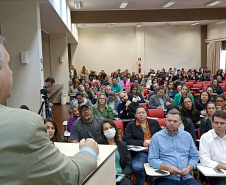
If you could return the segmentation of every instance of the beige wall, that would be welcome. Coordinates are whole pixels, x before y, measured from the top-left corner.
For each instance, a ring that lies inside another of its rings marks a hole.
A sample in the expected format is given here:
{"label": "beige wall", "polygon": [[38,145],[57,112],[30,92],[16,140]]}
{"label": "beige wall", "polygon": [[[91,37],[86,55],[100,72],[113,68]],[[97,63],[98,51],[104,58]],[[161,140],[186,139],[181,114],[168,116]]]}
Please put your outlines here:
{"label": "beige wall", "polygon": [[160,69],[164,66],[167,70],[169,67],[186,68],[184,69],[195,68],[199,68],[201,64],[201,42],[200,27],[198,26],[193,27],[189,26],[169,26],[165,27],[146,27],[142,28],[128,27],[115,27],[111,29],[107,28],[93,28],[79,29],[79,42],[75,52],[72,58],[72,62],[79,71],[80,71],[83,65],[90,69],[96,70],[98,72],[103,68],[108,74],[111,72],[119,68],[123,70],[128,68],[131,71],[137,71],[137,66],[138,58],[141,58],[142,69],[142,73],[148,74],[150,68]]}
{"label": "beige wall", "polygon": [[215,39],[223,37],[226,37],[226,24],[220,24],[212,23],[214,24],[209,24],[207,27],[207,39]]}
{"label": "beige wall", "polygon": [[72,63],[80,74],[83,65],[85,65],[88,70],[92,69],[98,72],[104,69],[108,74],[113,71],[119,68],[124,70],[128,68],[130,72],[131,71],[136,69],[136,33],[134,27],[125,27],[121,28],[111,28],[113,29],[105,28],[93,28],[79,29],[79,42],[76,49],[75,53],[72,52]]}

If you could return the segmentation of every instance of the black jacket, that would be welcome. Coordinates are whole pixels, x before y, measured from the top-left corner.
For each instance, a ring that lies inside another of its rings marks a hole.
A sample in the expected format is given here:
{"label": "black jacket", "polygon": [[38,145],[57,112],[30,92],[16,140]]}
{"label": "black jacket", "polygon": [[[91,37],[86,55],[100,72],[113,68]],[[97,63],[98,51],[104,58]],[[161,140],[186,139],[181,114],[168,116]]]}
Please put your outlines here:
{"label": "black jacket", "polygon": [[129,177],[129,179],[132,171],[132,159],[129,152],[127,148],[127,146],[126,142],[122,141],[117,141],[116,144],[117,145],[120,156],[120,165],[122,169],[122,174],[125,174],[125,176]]}
{"label": "black jacket", "polygon": [[[126,111],[126,105],[125,107],[126,102],[121,102],[123,103],[119,104],[117,110],[118,108],[118,113],[120,118],[123,119],[135,118],[135,111],[137,106],[139,106],[139,103],[135,102],[132,102],[128,107]],[[121,112],[120,114],[121,110],[123,110],[122,114]],[[127,114],[128,112],[128,116]]]}
{"label": "black jacket", "polygon": [[191,110],[186,110],[186,111],[182,109],[180,109],[181,111],[181,115],[184,117],[191,119],[193,123],[195,128],[199,128],[199,124],[195,124],[202,119],[200,117],[200,112],[196,110],[194,114],[193,115]]}
{"label": "black jacket", "polygon": [[[140,125],[138,127],[136,124],[136,120],[133,120],[127,125],[123,139],[127,144],[128,145],[143,146],[144,138],[144,134],[142,129]],[[147,119],[148,121],[150,132],[152,136],[157,132],[161,130],[161,128],[157,120]]]}
{"label": "black jacket", "polygon": [[194,126],[192,120],[188,118],[182,118],[182,121],[184,125],[184,131],[186,131],[190,133],[194,141],[195,144],[196,142],[196,135]]}
{"label": "black jacket", "polygon": [[205,109],[208,102],[204,104],[204,103],[201,102],[201,100],[196,100],[195,102],[195,106],[196,110],[200,111],[200,112]]}
{"label": "black jacket", "polygon": [[205,133],[212,129],[212,124],[210,119],[208,118],[203,118],[201,121],[200,125],[199,129],[200,127],[200,136],[201,136]]}

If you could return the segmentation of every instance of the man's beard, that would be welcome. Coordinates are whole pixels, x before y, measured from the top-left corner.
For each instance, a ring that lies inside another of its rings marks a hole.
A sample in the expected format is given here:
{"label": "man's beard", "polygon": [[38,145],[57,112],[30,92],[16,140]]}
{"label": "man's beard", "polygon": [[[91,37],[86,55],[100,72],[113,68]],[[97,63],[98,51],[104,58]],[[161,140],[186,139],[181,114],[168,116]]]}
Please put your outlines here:
{"label": "man's beard", "polygon": [[86,120],[90,120],[92,117],[90,114],[89,116],[85,116],[84,119]]}

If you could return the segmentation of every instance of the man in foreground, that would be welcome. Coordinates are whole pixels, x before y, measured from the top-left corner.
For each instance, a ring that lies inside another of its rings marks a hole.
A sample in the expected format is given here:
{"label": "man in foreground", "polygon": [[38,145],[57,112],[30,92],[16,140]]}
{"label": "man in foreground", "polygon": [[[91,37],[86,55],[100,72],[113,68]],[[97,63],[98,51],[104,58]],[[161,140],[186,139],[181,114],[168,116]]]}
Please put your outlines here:
{"label": "man in foreground", "polygon": [[[1,163],[0,172],[0,184],[30,184],[35,185],[44,184],[55,185],[68,184],[79,185],[86,177],[89,173],[97,167],[97,156],[99,152],[98,146],[93,139],[81,140],[80,145],[81,151],[72,157],[68,157],[59,152],[59,151],[52,143],[49,139],[43,119],[38,114],[25,110],[11,108],[1,105],[0,106],[0,137],[1,141],[0,148],[0,159]],[[10,60],[9,55],[3,45],[3,39],[0,35],[0,105],[7,100],[11,95],[13,81],[12,76],[12,72],[9,66]]]}
{"label": "man in foreground", "polygon": [[[200,140],[200,157],[201,165],[212,168],[218,169],[222,169],[226,170],[226,113],[222,111],[218,111],[216,112],[215,112],[212,118],[212,125],[213,129],[209,130],[207,133],[203,134]],[[210,177],[212,178],[208,178],[209,180],[210,185],[225,185],[226,183],[226,177],[221,178],[219,177],[215,177],[217,178]]]}
{"label": "man in foreground", "polygon": [[175,110],[170,110],[167,115],[166,120],[166,129],[158,132],[152,137],[149,147],[149,152],[148,159],[149,165],[156,169],[159,169],[168,171],[172,174],[170,176],[161,178],[156,178],[153,184],[164,185],[170,185],[174,184],[187,185],[200,185],[200,183],[195,180],[191,174],[191,171],[196,168],[199,157],[196,147],[191,136],[188,132],[178,129],[181,123],[181,119],[179,111]]}

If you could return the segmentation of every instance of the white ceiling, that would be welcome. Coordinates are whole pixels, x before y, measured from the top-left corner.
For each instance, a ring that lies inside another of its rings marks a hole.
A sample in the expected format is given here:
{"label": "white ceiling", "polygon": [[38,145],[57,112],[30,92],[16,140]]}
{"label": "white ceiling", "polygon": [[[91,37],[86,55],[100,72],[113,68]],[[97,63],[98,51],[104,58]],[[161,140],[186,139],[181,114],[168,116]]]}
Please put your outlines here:
{"label": "white ceiling", "polygon": [[[100,11],[121,10],[119,11],[128,10],[143,10],[166,9],[166,8],[161,7],[169,1],[167,0],[68,0],[68,1],[71,11]],[[222,2],[212,7],[208,7],[204,5],[212,1],[210,0],[172,0],[175,2],[171,7],[167,8],[168,9],[185,9],[206,8],[222,8],[226,7],[226,0],[221,0]],[[114,27],[129,26],[136,26],[142,24],[140,25],[147,26],[156,26],[177,25],[190,25],[195,22],[201,23],[199,24],[201,25],[205,25],[216,22],[218,20],[205,21],[207,20],[197,20],[197,21],[175,22],[148,22],[142,23],[144,22],[126,23],[118,23],[114,25]],[[85,24],[86,27],[109,27],[110,23],[96,23],[94,24]],[[80,1],[81,3],[81,9],[79,10],[75,9],[74,2],[75,1]],[[122,2],[128,2],[128,6],[124,9],[119,8]],[[81,27],[81,23],[77,26]]]}
{"label": "white ceiling", "polygon": [[[128,2],[128,4],[125,10],[147,10],[160,9],[164,9],[161,7],[169,1],[167,0],[68,0],[69,4],[70,7],[72,11],[96,11],[117,10],[123,10],[119,8],[122,2]],[[175,3],[170,7],[167,9],[184,9],[205,8],[210,8],[204,5],[212,1],[210,0],[173,0]],[[211,8],[214,8],[226,7],[226,0],[221,0],[221,3],[217,4]],[[81,3],[81,8],[80,10],[76,10],[74,6],[74,1],[80,1]]]}

